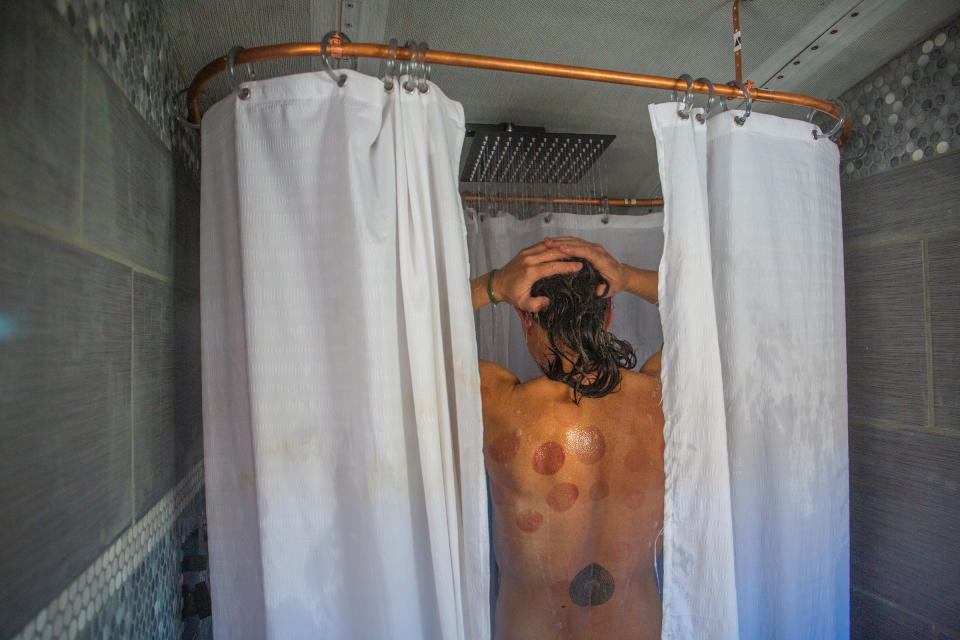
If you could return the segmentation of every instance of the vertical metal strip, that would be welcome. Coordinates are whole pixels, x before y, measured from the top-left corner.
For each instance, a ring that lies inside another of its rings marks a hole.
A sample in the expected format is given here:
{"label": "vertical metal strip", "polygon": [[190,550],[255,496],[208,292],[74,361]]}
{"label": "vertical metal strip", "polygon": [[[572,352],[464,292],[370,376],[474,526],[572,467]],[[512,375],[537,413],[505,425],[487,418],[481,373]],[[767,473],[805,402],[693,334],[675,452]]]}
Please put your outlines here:
{"label": "vertical metal strip", "polygon": [[734,41],[735,67],[735,75],[737,83],[742,83],[742,56],[741,35],[739,15],[739,6],[740,0],[734,0],[733,5],[733,19]]}

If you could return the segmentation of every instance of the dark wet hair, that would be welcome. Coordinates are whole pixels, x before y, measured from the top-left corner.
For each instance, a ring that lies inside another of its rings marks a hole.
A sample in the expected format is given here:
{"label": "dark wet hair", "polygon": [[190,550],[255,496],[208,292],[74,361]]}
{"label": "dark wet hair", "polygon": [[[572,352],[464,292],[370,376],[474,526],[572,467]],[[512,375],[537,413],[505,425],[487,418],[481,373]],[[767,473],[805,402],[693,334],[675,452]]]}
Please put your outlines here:
{"label": "dark wet hair", "polygon": [[633,348],[628,342],[621,340],[605,329],[605,323],[611,300],[597,295],[598,288],[605,284],[604,292],[609,284],[589,261],[578,258],[570,258],[584,265],[580,270],[572,273],[556,275],[538,280],[531,288],[531,296],[547,296],[550,301],[548,306],[532,316],[547,335],[552,355],[547,361],[537,364],[548,378],[561,382],[574,389],[574,402],[579,403],[580,397],[601,398],[615,391],[621,382],[620,368],[633,369],[638,362]]}

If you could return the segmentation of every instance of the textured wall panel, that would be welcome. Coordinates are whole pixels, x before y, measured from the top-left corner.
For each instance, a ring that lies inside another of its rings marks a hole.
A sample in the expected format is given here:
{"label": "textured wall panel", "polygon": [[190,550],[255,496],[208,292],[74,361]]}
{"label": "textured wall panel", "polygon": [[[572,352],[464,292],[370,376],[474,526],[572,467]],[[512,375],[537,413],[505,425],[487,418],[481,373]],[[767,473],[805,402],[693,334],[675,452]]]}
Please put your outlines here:
{"label": "textured wall panel", "polygon": [[130,269],[100,257],[28,234],[0,226],[0,437],[0,638],[7,638],[87,566],[131,522],[130,415]]}
{"label": "textured wall panel", "polygon": [[133,453],[136,516],[140,517],[176,483],[176,465],[177,447],[174,418],[174,304],[172,287],[147,276],[135,273],[133,288]]}
{"label": "textured wall panel", "polygon": [[960,635],[960,559],[956,537],[960,522],[960,439],[915,431],[882,430],[853,424],[850,431],[852,583]]}
{"label": "textured wall panel", "polygon": [[143,266],[165,275],[173,275],[174,174],[172,156],[115,85],[96,64],[88,64],[86,100],[86,129],[84,159],[84,241]]}
{"label": "textured wall panel", "polygon": [[199,294],[200,234],[200,185],[196,175],[181,162],[177,161],[174,166],[174,184],[175,188],[174,201],[174,281],[178,287]]}
{"label": "textured wall panel", "polygon": [[176,479],[181,478],[203,458],[202,399],[200,328],[200,302],[199,293],[176,288],[174,292],[173,347],[173,366],[174,372],[173,389],[174,411],[175,463]]}
{"label": "textured wall panel", "polygon": [[199,460],[202,454],[199,359],[199,306],[197,298],[145,275],[134,274],[133,349],[133,416],[135,509],[138,519],[145,513],[183,477]]}
{"label": "textured wall panel", "polygon": [[953,154],[935,160],[864,178],[845,184],[842,191],[844,236],[846,242],[868,239],[881,240],[942,231],[949,228],[960,229],[960,154]]}
{"label": "textured wall panel", "polygon": [[0,8],[0,152],[0,212],[17,215],[32,222],[63,232],[75,232],[79,215],[81,123],[83,49],[57,15],[41,2],[2,2]]}
{"label": "textured wall panel", "polygon": [[851,417],[865,417],[895,420],[916,425],[925,424],[927,419],[927,392],[921,243],[916,242],[880,248],[848,249],[845,255],[845,279],[846,283],[849,409]]}
{"label": "textured wall panel", "polygon": [[935,422],[937,427],[960,431],[960,233],[928,242],[929,291],[931,310]]}
{"label": "textured wall panel", "polygon": [[853,590],[851,594],[851,640],[938,640],[933,626],[924,620],[902,610],[889,605],[875,597]]}

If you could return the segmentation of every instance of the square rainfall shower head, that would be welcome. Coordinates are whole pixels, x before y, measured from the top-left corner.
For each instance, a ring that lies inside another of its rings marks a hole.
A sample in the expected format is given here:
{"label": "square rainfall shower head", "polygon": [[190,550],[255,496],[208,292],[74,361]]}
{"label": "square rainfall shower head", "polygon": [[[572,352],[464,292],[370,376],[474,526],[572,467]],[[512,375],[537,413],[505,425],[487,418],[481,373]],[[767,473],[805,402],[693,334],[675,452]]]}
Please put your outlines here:
{"label": "square rainfall shower head", "polygon": [[606,149],[614,139],[614,135],[566,133],[550,133],[538,128],[512,128],[477,126],[474,130],[474,138],[460,177],[461,182],[508,183],[528,183],[568,184],[578,182]]}

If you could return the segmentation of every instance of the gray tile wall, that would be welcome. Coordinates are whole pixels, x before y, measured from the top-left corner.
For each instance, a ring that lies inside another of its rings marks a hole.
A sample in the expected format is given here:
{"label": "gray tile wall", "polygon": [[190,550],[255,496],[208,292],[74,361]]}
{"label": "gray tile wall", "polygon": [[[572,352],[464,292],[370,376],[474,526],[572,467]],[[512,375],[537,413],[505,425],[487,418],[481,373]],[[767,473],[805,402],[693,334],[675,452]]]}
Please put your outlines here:
{"label": "gray tile wall", "polygon": [[[65,18],[71,3],[0,2],[0,363],[0,639],[12,638],[178,483],[203,456],[200,417],[198,267],[199,188],[194,157],[177,147],[163,107],[143,99],[139,109],[127,97],[140,91],[133,80],[121,89],[115,74],[131,72],[114,53],[111,67],[103,65],[103,28],[113,24],[103,11],[104,3],[89,3],[86,23],[96,25],[96,48]],[[112,3],[135,27],[152,6],[150,2]],[[163,629],[176,631],[180,622],[177,607],[165,607]]]}
{"label": "gray tile wall", "polygon": [[960,373],[960,160],[959,155],[948,155],[846,182],[843,191],[847,311],[850,432],[852,638],[875,638],[960,639],[960,548],[955,540],[960,527]]}
{"label": "gray tile wall", "polygon": [[960,150],[960,28],[960,15],[902,52],[845,92],[840,99],[847,109],[847,116],[852,124],[854,135],[844,151],[840,177],[846,181],[853,180],[917,163],[921,163]]}

